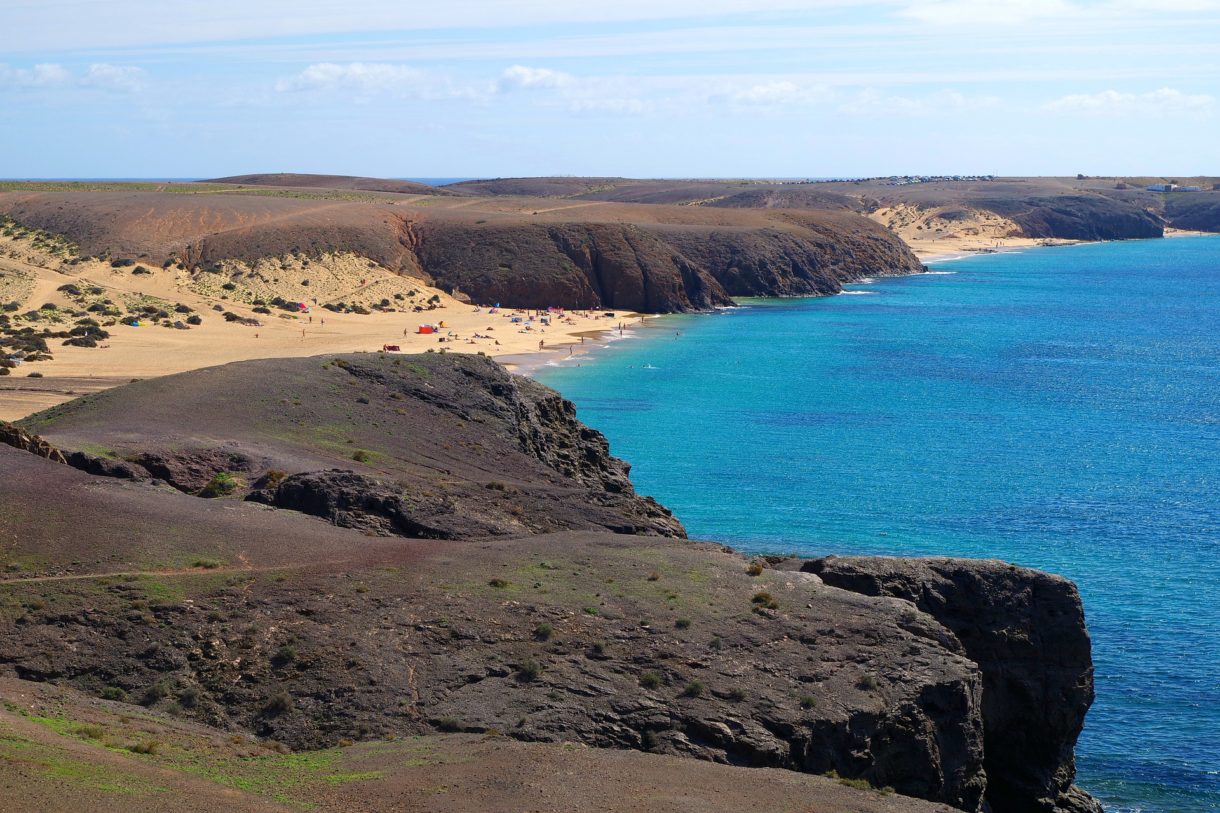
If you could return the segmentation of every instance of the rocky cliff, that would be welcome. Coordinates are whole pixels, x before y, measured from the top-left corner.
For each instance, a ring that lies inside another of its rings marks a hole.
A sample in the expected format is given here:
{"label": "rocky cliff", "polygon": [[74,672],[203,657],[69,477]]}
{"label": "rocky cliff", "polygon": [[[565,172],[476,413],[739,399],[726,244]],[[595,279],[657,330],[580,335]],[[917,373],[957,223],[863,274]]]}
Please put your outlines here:
{"label": "rocky cliff", "polygon": [[398,357],[367,355],[246,362],[126,385],[52,409],[0,434],[0,503],[0,619],[0,674],[52,682],[304,749],[440,731],[500,733],[525,741],[568,742],[823,774],[972,811],[1092,811],[1089,798],[1072,788],[1071,750],[1092,694],[1087,638],[1075,588],[1060,579],[990,561],[835,559],[765,568],[719,546],[676,539],[682,528],[667,511],[632,490],[627,468],[559,395],[479,357],[438,354]]}
{"label": "rocky cliff", "polygon": [[732,303],[733,296],[826,294],[859,277],[918,273],[923,267],[899,238],[859,214],[843,211],[801,213],[627,204],[584,204],[595,208],[556,206],[554,201],[481,202],[440,194],[421,201],[387,193],[382,203],[334,198],[344,190],[318,190],[319,200],[270,194],[190,194],[118,189],[93,192],[0,192],[0,212],[25,224],[69,237],[83,255],[135,259],[153,266],[180,263],[200,273],[226,259],[255,261],[261,258],[348,251],[448,290],[458,290],[479,303],[519,307],[614,308],[656,313],[704,310]]}
{"label": "rocky cliff", "polygon": [[979,665],[983,679],[982,710],[988,783],[986,799],[994,813],[1024,813],[1028,811],[1100,813],[1100,805],[1073,784],[1075,772],[1073,749],[1094,696],[1091,650],[1080,597],[1074,585],[1063,578],[994,561],[865,557],[832,557],[805,563],[804,570],[818,574],[825,583],[865,595],[902,598],[932,616],[955,636],[967,656]]}
{"label": "rocky cliff", "polygon": [[1177,229],[1211,232],[1220,232],[1220,192],[1211,191],[1195,193],[1176,193],[1169,196],[1164,205],[1164,216],[1171,226]]}

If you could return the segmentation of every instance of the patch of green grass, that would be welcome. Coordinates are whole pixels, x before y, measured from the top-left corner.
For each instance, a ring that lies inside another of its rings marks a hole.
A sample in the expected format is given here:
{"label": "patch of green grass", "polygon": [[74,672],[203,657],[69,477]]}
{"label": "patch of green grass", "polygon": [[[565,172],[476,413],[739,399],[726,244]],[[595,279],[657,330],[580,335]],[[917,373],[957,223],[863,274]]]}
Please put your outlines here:
{"label": "patch of green grass", "polygon": [[240,479],[228,472],[221,471],[216,473],[206,485],[200,491],[198,495],[205,498],[214,498],[227,496],[235,492],[241,485]]}

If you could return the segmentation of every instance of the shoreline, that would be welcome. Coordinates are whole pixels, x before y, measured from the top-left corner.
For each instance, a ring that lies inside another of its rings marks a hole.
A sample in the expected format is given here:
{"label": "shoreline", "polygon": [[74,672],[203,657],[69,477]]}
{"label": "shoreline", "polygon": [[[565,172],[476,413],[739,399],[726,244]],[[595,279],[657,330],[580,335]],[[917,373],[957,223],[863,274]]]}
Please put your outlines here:
{"label": "shoreline", "polygon": [[[440,307],[422,312],[375,312],[365,315],[314,310],[316,324],[301,317],[266,318],[258,327],[231,326],[216,318],[213,309],[226,308],[244,316],[257,316],[247,304],[188,289],[169,275],[139,282],[108,267],[89,268],[69,274],[36,262],[0,257],[0,274],[26,274],[32,287],[26,299],[56,300],[56,287],[67,280],[103,285],[114,298],[155,295],[167,301],[187,301],[205,316],[204,323],[190,331],[115,326],[109,329],[114,337],[99,348],[53,346],[54,360],[35,362],[32,368],[14,368],[9,376],[0,377],[0,420],[17,420],[77,397],[141,378],[150,378],[237,361],[359,352],[465,352],[486,354],[517,374],[534,377],[546,367],[583,363],[579,360],[618,341],[641,338],[639,330],[657,317],[669,315],[610,310],[568,310],[553,312],[482,307],[459,301],[439,290]],[[974,257],[1072,245],[1085,245],[1095,241],[1039,241],[1020,239],[997,247],[966,247],[958,251],[931,254],[912,248],[926,266]],[[438,334],[418,334],[410,328],[426,321],[445,326]],[[1204,231],[1167,230],[1164,238],[1218,236]],[[419,279],[395,276],[396,283],[423,288]],[[42,374],[30,378],[26,369]]]}

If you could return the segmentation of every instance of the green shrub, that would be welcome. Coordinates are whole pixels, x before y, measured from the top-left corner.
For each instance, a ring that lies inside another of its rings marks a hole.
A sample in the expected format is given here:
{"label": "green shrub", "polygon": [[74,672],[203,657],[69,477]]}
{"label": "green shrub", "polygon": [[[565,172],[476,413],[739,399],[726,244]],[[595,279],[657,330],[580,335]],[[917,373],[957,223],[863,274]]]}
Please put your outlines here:
{"label": "green shrub", "polygon": [[802,708],[807,710],[815,707],[817,702],[813,696],[809,695],[804,695],[799,698],[799,703]]}
{"label": "green shrub", "polygon": [[695,698],[701,696],[705,690],[704,684],[698,680],[692,680],[686,684],[682,692],[683,697]]}
{"label": "green shrub", "polygon": [[688,618],[680,618],[675,621],[675,628],[682,630],[688,629],[691,625],[692,621]]}
{"label": "green shrub", "polygon": [[653,690],[659,688],[662,682],[661,678],[656,672],[647,672],[639,677],[639,683],[643,688]]}
{"label": "green shrub", "polygon": [[115,686],[106,686],[101,693],[101,698],[114,701],[122,701],[126,699],[127,694],[122,688]]}
{"label": "green shrub", "polygon": [[554,628],[550,623],[539,623],[535,629],[534,636],[540,640],[547,641],[553,636]]}
{"label": "green shrub", "polygon": [[169,688],[163,683],[156,683],[146,689],[140,701],[142,705],[151,706],[169,695]]}
{"label": "green shrub", "polygon": [[768,592],[763,591],[757,593],[752,597],[751,601],[758,608],[773,609],[778,609],[779,605],[773,596]]}
{"label": "green shrub", "polygon": [[742,689],[738,687],[734,687],[728,692],[729,699],[735,702],[740,702],[745,700],[747,696],[746,692]]}
{"label": "green shrub", "polygon": [[488,585],[493,588],[500,589],[506,588],[509,584],[509,582],[501,578],[493,578],[488,581]]}
{"label": "green shrub", "polygon": [[857,682],[857,687],[864,690],[873,691],[881,687],[878,680],[874,675],[869,674],[864,676]]}
{"label": "green shrub", "polygon": [[527,658],[518,667],[517,672],[518,680],[525,682],[532,681],[540,677],[543,671],[543,666],[531,658]]}
{"label": "green shrub", "polygon": [[372,459],[371,453],[366,450],[358,449],[352,454],[352,459],[358,462],[368,464]]}
{"label": "green shrub", "polygon": [[127,749],[134,753],[148,755],[155,755],[159,753],[162,747],[160,742],[154,739],[148,739],[129,745]]}
{"label": "green shrub", "polygon": [[748,565],[747,570],[748,575],[753,576],[758,576],[762,574],[763,568],[761,562],[755,560]]}
{"label": "green shrub", "polygon": [[272,695],[263,707],[263,713],[269,716],[274,716],[286,713],[292,710],[294,706],[293,698],[285,691],[281,691]]}
{"label": "green shrub", "polygon": [[199,497],[212,498],[230,495],[240,486],[240,481],[233,475],[227,472],[222,471],[215,474],[199,493]]}

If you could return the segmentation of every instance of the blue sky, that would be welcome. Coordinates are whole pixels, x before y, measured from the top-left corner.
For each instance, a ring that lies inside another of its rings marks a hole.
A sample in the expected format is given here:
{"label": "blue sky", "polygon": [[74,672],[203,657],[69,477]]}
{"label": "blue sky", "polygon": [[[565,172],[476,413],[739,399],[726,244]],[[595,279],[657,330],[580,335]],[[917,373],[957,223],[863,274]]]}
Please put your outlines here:
{"label": "blue sky", "polygon": [[882,175],[896,173],[1097,174],[1220,174],[1220,0],[614,0],[430,0],[209,0],[0,0],[0,177],[201,177],[259,171],[325,172],[393,177],[573,174],[653,177]]}

